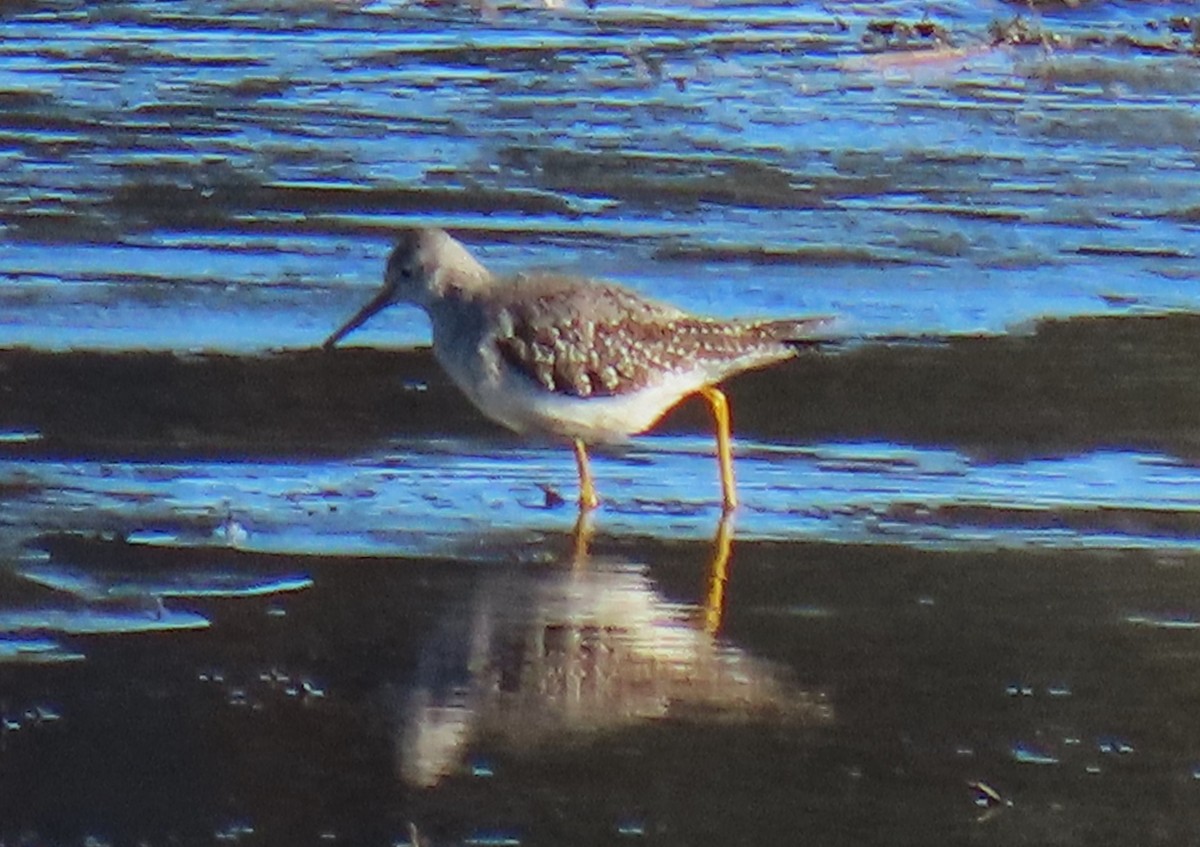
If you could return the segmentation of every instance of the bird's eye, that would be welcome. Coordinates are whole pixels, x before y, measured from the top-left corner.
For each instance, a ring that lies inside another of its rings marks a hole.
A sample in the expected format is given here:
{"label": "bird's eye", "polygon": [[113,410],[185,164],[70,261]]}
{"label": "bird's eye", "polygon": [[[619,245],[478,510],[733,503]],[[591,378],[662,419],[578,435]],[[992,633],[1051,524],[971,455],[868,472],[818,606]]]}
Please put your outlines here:
{"label": "bird's eye", "polygon": [[400,270],[400,277],[406,280],[411,280],[414,276],[414,269],[410,266],[403,266]]}

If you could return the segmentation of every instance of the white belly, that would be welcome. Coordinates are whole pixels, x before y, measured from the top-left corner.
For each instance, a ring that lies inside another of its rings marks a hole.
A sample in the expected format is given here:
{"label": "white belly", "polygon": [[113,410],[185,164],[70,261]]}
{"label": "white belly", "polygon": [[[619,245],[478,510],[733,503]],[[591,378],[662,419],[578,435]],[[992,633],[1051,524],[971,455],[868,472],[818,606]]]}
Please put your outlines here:
{"label": "white belly", "polygon": [[547,391],[530,380],[503,367],[490,367],[482,358],[470,363],[439,355],[438,359],[454,382],[485,416],[519,433],[542,433],[567,438],[579,438],[589,443],[620,441],[630,435],[646,431],[684,397],[696,391],[706,383],[704,375],[699,373],[670,375],[659,384],[626,395],[581,397]]}

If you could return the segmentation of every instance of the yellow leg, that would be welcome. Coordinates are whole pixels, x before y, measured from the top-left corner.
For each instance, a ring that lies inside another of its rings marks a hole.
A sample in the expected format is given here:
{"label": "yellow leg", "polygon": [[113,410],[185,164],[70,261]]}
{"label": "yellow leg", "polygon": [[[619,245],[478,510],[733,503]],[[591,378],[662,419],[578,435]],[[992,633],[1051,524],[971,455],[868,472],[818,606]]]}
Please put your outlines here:
{"label": "yellow leg", "polygon": [[716,635],[720,628],[723,615],[725,590],[728,578],[728,566],[731,554],[733,537],[733,513],[727,510],[720,520],[714,542],[714,552],[709,574],[709,582],[704,609],[704,631],[710,635]]}
{"label": "yellow leg", "polygon": [[590,554],[590,546],[594,533],[593,511],[581,509],[577,517],[572,534],[573,545],[572,558],[573,567],[578,570],[586,567]]}
{"label": "yellow leg", "polygon": [[703,388],[699,392],[710,404],[716,426],[717,447],[721,478],[724,511],[732,511],[738,504],[733,469],[729,404],[725,395],[720,389],[711,386]]}
{"label": "yellow leg", "polygon": [[581,439],[574,439],[574,448],[580,484],[579,506],[581,510],[589,511],[596,508],[600,502],[595,489],[585,445]]}

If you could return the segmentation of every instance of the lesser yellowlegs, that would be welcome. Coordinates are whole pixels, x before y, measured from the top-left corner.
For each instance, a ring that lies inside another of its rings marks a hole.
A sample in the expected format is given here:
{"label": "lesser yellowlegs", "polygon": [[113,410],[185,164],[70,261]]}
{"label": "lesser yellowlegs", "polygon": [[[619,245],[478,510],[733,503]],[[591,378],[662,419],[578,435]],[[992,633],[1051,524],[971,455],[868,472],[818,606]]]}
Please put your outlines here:
{"label": "lesser yellowlegs", "polygon": [[580,507],[590,509],[599,504],[588,460],[586,444],[617,441],[647,430],[686,395],[699,394],[709,402],[715,421],[724,509],[737,506],[730,439],[730,416],[726,395],[714,385],[731,374],[787,359],[828,320],[823,318],[759,321],[724,321],[695,316],[667,304],[655,302],[612,282],[541,272],[528,272],[505,277],[492,274],[459,242],[440,229],[416,228],[404,231],[388,260],[383,289],[323,343],[327,350],[382,309],[396,303],[413,303],[428,313],[432,326],[434,355],[450,377],[484,415],[520,433],[543,433],[573,441],[580,482]]}

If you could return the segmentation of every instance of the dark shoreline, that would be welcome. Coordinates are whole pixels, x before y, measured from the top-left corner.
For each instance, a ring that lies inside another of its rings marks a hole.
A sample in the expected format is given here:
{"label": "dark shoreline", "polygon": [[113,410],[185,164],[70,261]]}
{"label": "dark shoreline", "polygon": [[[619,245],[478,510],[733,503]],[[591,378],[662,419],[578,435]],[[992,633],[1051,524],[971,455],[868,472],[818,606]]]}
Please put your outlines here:
{"label": "dark shoreline", "polygon": [[[985,458],[1015,458],[1117,448],[1163,452],[1190,460],[1200,458],[1200,315],[1174,315],[1046,321],[1028,336],[960,337],[929,344],[876,344],[827,353],[805,352],[790,363],[737,377],[727,384],[738,436],[781,443],[877,440],[952,447]],[[441,372],[428,350],[348,349],[334,351],[304,350],[244,357],[219,354],[182,355],[154,352],[43,352],[26,349],[0,350],[0,429],[40,436],[6,445],[5,452],[37,456],[186,457],[346,456],[387,438],[411,436],[507,436],[475,411]],[[686,400],[657,427],[661,432],[704,432],[710,427],[703,404]]]}

